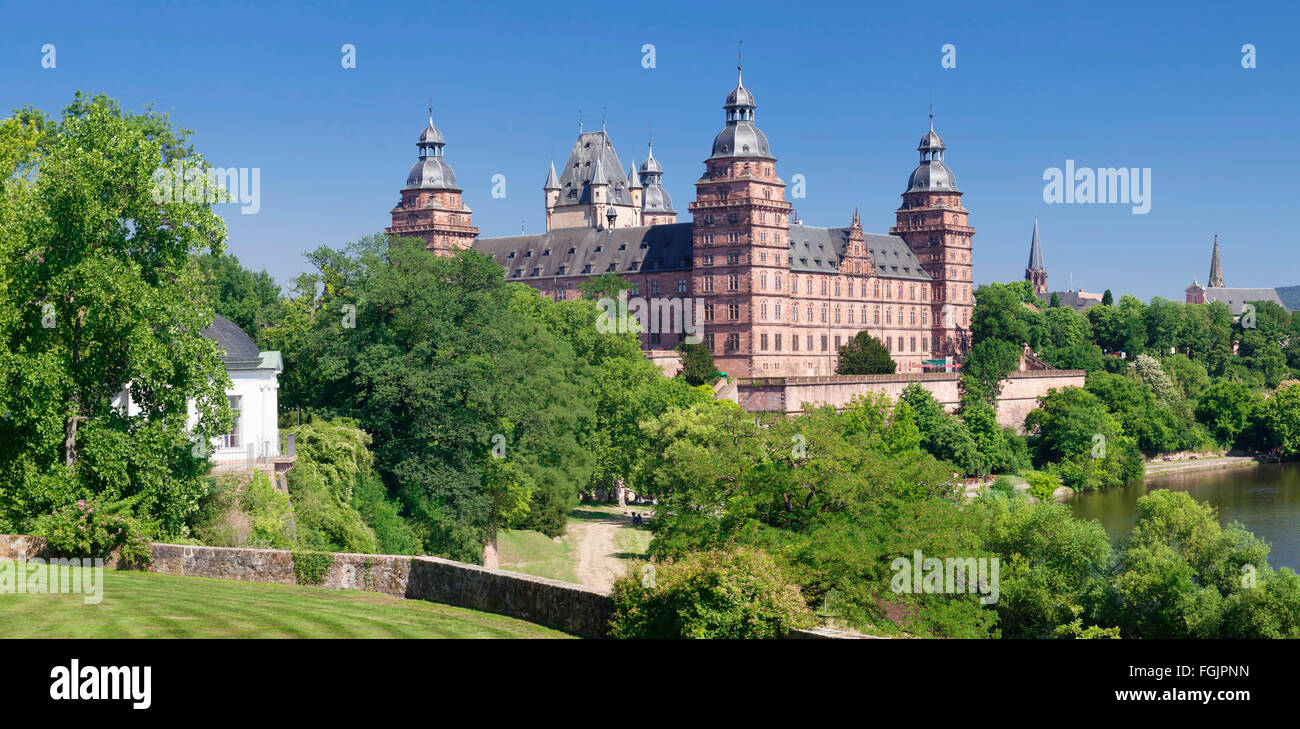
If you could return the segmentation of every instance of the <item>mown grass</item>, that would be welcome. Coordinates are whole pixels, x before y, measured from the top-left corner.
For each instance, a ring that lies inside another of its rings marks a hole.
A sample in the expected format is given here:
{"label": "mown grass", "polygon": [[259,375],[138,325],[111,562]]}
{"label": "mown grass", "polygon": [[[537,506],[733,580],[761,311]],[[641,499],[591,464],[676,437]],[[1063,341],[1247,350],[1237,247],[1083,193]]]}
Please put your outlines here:
{"label": "mown grass", "polygon": [[86,605],[82,594],[0,594],[0,636],[10,638],[561,638],[569,635],[518,619],[440,604],[359,591],[229,581],[125,571],[103,570],[103,601]]}
{"label": "mown grass", "polygon": [[539,532],[526,530],[502,530],[498,532],[497,543],[500,569],[574,583],[578,582],[575,568],[577,559],[573,546],[567,536],[556,540]]}

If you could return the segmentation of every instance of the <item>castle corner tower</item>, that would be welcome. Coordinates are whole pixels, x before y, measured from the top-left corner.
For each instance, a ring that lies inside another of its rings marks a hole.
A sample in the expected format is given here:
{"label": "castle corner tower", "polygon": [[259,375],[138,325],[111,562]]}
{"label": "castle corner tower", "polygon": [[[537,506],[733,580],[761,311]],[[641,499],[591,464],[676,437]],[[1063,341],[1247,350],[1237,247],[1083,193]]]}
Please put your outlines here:
{"label": "castle corner tower", "polygon": [[453,171],[444,156],[445,141],[443,135],[434,125],[430,107],[428,124],[417,140],[418,158],[410,170],[398,204],[391,212],[392,226],[386,229],[388,234],[423,238],[429,249],[440,255],[449,255],[461,249],[469,247],[478,236],[478,229],[472,226],[472,212],[463,202],[461,189],[457,187]]}
{"label": "castle corner tower", "polygon": [[[716,136],[703,175],[696,183],[696,198],[688,207],[693,216],[694,266],[692,272],[693,292],[709,301],[705,309],[705,341],[714,355],[719,369],[733,375],[750,376],[753,356],[759,350],[754,339],[767,334],[754,329],[759,279],[775,278],[789,269],[784,260],[789,251],[788,232],[792,205],[784,199],[785,184],[777,175],[766,135],[755,125],[755,96],[744,86],[739,63],[738,82],[724,102],[725,126]],[[773,304],[782,296],[769,296]]]}
{"label": "castle corner tower", "polygon": [[969,348],[969,325],[974,303],[972,292],[972,239],[975,231],[968,224],[969,211],[963,208],[955,177],[944,161],[946,146],[935,130],[931,113],[929,130],[918,145],[919,163],[911,174],[902,205],[896,212],[896,224],[889,232],[904,239],[931,278],[931,356],[964,355]]}

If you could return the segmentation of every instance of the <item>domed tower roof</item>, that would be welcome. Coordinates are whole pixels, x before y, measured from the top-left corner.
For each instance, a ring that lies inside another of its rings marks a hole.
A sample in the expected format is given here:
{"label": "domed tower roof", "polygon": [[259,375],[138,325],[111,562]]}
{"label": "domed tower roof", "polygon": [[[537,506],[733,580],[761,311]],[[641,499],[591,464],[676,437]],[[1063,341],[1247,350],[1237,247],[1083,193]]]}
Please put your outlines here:
{"label": "domed tower roof", "polygon": [[767,138],[754,124],[756,104],[753,94],[743,86],[742,66],[738,64],[738,83],[728,96],[723,108],[726,112],[726,126],[715,138],[710,159],[741,157],[772,158]]}
{"label": "domed tower roof", "polygon": [[943,162],[946,147],[941,137],[933,128],[933,114],[931,113],[929,130],[922,138],[917,148],[920,156],[920,162],[910,176],[907,192],[959,192],[954,174]]}
{"label": "domed tower roof", "polygon": [[419,151],[419,158],[408,173],[405,189],[449,190],[459,192],[452,169],[444,158],[445,141],[443,135],[434,125],[432,119],[432,111],[430,107],[428,124],[417,139],[417,147]]}
{"label": "domed tower roof", "polygon": [[650,147],[650,151],[646,159],[639,168],[639,172],[643,175],[648,174],[658,174],[664,171],[659,161],[653,157],[653,148],[651,142]]}

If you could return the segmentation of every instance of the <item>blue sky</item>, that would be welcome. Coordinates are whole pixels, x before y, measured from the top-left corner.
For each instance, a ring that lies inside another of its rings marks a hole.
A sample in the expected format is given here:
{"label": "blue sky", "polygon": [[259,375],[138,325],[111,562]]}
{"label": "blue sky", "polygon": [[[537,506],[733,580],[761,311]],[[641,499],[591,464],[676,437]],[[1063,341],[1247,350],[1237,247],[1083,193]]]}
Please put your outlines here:
{"label": "blue sky", "polygon": [[[231,249],[247,267],[268,269],[281,283],[304,269],[302,253],[323,244],[337,246],[383,228],[414,157],[432,85],[435,121],[448,139],[447,156],[484,237],[543,230],[542,186],[550,159],[564,160],[574,140],[580,108],[588,129],[599,126],[602,112],[624,166],[644,157],[648,124],[681,220],[723,117],[721,103],[735,82],[736,40],[744,39],[746,84],[758,101],[757,122],[769,137],[781,177],[806,176],[808,197],[793,201],[804,223],[845,226],[858,206],[868,232],[887,232],[917,154],[930,98],[975,231],[976,282],[1022,278],[1034,215],[1038,216],[1051,289],[1074,287],[1179,299],[1193,277],[1206,280],[1213,233],[1219,232],[1228,286],[1300,285],[1300,236],[1292,222],[1300,157],[1296,8],[1284,3],[1079,4],[1070,10],[1038,2],[977,9],[970,3],[612,3],[318,3],[293,7],[271,2],[74,4],[2,3],[0,13],[0,107],[31,104],[55,114],[79,90],[108,93],[132,109],[153,101],[195,132],[194,143],[214,166],[261,168],[261,211],[250,216],[224,204]],[[1069,159],[1079,167],[1151,168],[1150,213],[1135,216],[1128,205],[1046,204],[1043,171]],[[342,69],[340,47],[355,44],[357,68]],[[41,46],[55,44],[57,68],[41,68]],[[1256,47],[1257,68],[1243,69],[1241,47]],[[956,46],[956,68],[941,68],[942,47]],[[642,67],[642,46],[654,44],[656,68]],[[506,176],[506,198],[490,195],[496,174]]]}

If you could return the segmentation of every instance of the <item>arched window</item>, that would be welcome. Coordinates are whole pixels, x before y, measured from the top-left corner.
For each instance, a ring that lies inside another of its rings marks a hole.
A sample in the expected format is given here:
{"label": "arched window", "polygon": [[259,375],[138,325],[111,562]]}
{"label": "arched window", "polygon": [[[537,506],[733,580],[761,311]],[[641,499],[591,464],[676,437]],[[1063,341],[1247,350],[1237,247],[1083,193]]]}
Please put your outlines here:
{"label": "arched window", "polygon": [[841,310],[839,306],[836,306],[834,310],[834,323],[841,324]]}
{"label": "arched window", "polygon": [[874,307],[873,320],[873,324],[878,325],[880,324],[880,306]]}

